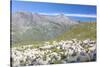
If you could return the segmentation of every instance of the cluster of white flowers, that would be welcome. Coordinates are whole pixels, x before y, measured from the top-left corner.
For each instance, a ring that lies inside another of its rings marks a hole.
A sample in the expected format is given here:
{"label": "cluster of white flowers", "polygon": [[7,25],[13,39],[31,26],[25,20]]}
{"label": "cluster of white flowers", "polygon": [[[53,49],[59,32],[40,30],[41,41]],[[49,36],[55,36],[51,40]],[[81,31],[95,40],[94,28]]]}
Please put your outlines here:
{"label": "cluster of white flowers", "polygon": [[75,39],[71,40],[67,40],[65,41],[61,40],[60,42],[53,41],[53,43],[51,44],[48,42],[44,43],[44,46],[36,48],[32,47],[32,45],[23,46],[19,48],[17,47],[12,48],[12,53],[11,51],[12,55],[11,56],[12,60],[12,64],[14,67],[17,66],[38,65],[53,64],[62,64],[76,62],[82,62],[95,61],[96,59],[96,41],[95,41],[88,39],[82,41],[80,40]]}

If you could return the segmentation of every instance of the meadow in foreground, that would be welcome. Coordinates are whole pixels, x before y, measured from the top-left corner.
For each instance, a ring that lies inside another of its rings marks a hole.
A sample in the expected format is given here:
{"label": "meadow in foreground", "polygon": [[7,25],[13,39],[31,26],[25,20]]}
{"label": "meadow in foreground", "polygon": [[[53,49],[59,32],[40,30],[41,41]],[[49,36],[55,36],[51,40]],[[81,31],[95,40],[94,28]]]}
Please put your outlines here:
{"label": "meadow in foreground", "polygon": [[51,45],[50,42],[45,42],[43,45],[45,46],[37,47],[33,47],[33,45],[29,45],[20,47],[16,47],[12,48],[12,57],[11,55],[12,60],[12,64],[14,67],[19,66],[25,66],[36,65],[40,65],[55,64],[63,64],[70,63],[83,62],[96,61],[96,42],[94,40],[86,39],[88,40],[83,40],[71,39],[73,40],[68,40],[64,41],[62,40],[59,42],[53,41],[53,42]]}

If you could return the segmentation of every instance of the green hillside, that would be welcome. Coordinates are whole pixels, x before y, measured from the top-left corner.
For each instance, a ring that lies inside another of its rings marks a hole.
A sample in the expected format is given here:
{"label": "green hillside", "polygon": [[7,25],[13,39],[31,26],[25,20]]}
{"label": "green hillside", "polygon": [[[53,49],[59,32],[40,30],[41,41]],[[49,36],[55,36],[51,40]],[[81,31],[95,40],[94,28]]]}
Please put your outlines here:
{"label": "green hillside", "polygon": [[62,40],[60,39],[64,40],[68,39],[69,40],[74,38],[78,39],[83,40],[88,38],[94,40],[96,39],[96,23],[94,22],[84,22],[82,23],[82,22],[77,25],[75,25],[72,27],[67,31],[60,36],[55,39],[56,40],[57,39],[58,40]]}

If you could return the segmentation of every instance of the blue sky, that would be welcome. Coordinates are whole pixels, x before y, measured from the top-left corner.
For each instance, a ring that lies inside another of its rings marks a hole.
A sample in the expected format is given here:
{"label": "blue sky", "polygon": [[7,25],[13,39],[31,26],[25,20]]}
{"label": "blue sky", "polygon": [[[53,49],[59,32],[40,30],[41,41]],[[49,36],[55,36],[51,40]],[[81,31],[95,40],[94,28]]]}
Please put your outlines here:
{"label": "blue sky", "polygon": [[12,3],[12,12],[21,11],[26,11],[36,13],[41,13],[51,15],[63,13],[64,14],[67,16],[69,16],[69,17],[77,20],[86,21],[91,21],[89,20],[93,21],[96,21],[96,6],[91,6],[93,5],[89,6],[91,5],[79,5],[69,4],[51,3],[37,2],[30,2],[26,1],[28,2],[22,1],[15,1],[13,0]]}

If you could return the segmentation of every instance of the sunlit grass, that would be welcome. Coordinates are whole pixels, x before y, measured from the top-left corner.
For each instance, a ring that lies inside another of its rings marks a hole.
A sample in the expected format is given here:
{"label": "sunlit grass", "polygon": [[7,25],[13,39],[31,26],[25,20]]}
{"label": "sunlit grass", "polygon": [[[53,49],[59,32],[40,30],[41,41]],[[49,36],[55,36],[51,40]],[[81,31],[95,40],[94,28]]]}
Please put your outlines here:
{"label": "sunlit grass", "polygon": [[65,32],[61,35],[56,38],[58,40],[62,40],[60,39],[65,40],[67,40],[65,39],[69,40],[74,38],[82,40],[89,38],[89,39],[96,40],[96,23],[94,22],[90,22],[92,23],[86,22],[88,23],[84,22],[86,23],[81,23],[70,28],[71,29]]}

